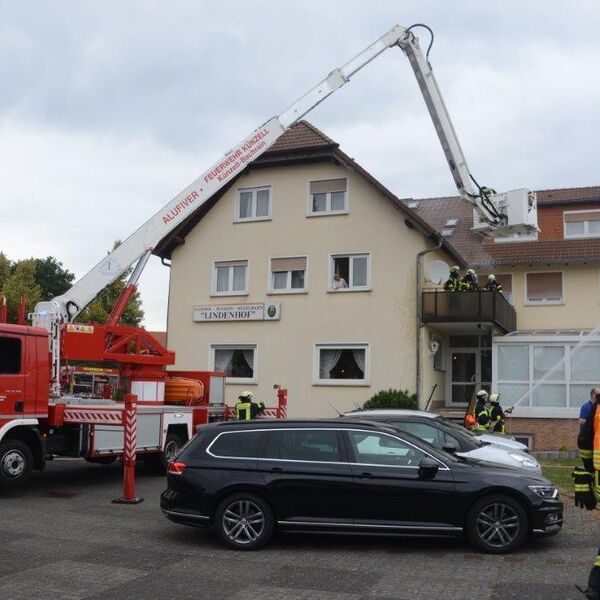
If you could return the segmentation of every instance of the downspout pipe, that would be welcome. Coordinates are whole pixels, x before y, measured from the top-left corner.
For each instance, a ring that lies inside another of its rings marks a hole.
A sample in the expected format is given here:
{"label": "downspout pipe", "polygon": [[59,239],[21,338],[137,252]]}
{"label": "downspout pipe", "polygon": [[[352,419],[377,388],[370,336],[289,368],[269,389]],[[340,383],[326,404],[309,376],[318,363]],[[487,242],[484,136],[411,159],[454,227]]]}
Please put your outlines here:
{"label": "downspout pipe", "polygon": [[421,321],[422,292],[421,279],[421,258],[425,255],[438,250],[442,248],[443,242],[443,238],[440,234],[436,234],[437,242],[436,246],[418,252],[416,256],[416,340],[416,388],[417,406],[418,408],[421,395],[421,343],[420,339]]}

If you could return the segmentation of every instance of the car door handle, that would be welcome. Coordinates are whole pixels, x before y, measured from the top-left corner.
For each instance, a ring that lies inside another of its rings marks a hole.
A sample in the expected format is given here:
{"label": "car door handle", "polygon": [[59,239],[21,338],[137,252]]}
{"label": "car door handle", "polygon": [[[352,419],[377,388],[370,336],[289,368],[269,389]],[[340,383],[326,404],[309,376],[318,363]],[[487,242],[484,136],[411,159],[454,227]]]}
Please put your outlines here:
{"label": "car door handle", "polygon": [[282,468],[278,467],[272,467],[271,470],[271,472],[276,473],[280,473],[282,472]]}
{"label": "car door handle", "polygon": [[372,473],[368,472],[363,472],[358,476],[361,478],[371,478],[373,477]]}

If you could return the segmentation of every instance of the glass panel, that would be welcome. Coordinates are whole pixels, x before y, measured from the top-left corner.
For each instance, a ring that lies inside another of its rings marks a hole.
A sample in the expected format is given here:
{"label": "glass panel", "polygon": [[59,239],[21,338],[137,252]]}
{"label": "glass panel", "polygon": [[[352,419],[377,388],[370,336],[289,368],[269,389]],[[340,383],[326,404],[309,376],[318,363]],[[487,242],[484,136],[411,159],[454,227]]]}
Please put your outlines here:
{"label": "glass panel", "polygon": [[542,346],[534,346],[534,380],[538,381],[543,378],[548,381],[560,381],[565,379],[564,351],[564,347]]}
{"label": "glass panel", "polygon": [[244,291],[246,287],[246,266],[233,266],[233,291]]}
{"label": "glass panel", "polygon": [[313,194],[312,201],[312,212],[322,212],[326,211],[326,194]]}
{"label": "glass panel", "polygon": [[567,235],[580,235],[584,234],[585,226],[585,221],[574,221],[570,222],[565,222],[565,231]]}
{"label": "glass panel", "polygon": [[571,377],[571,381],[597,381],[600,377],[600,346],[595,346],[583,345],[578,348],[572,350]]}
{"label": "glass panel", "polygon": [[569,405],[572,407],[580,407],[587,402],[590,398],[590,393],[593,386],[588,383],[586,384],[571,384],[569,387],[570,401]]}
{"label": "glass panel", "polygon": [[256,192],[257,198],[256,217],[265,217],[269,215],[269,204],[270,190],[259,190]]}
{"label": "glass panel", "polygon": [[479,337],[476,335],[451,335],[449,339],[450,346],[459,348],[462,347],[475,348],[479,347]]}
{"label": "glass panel", "polygon": [[225,372],[227,377],[245,378],[253,378],[254,349],[233,349],[229,370],[229,373],[226,369]]}
{"label": "glass panel", "polygon": [[592,220],[588,222],[588,232],[591,234],[600,234],[600,220]]}
{"label": "glass panel", "polygon": [[230,267],[217,267],[217,286],[216,291],[219,292],[229,291],[229,271]]}
{"label": "glass panel", "polygon": [[481,380],[484,382],[491,382],[492,378],[492,353],[491,349],[483,349],[480,354],[481,360]]}
{"label": "glass panel", "polygon": [[239,206],[240,215],[239,213],[239,218],[252,218],[252,191],[245,191],[240,193]]}
{"label": "glass panel", "polygon": [[529,346],[526,344],[498,344],[497,349],[498,375],[498,381],[506,380],[529,381]]}
{"label": "glass panel", "polygon": [[17,338],[0,338],[0,374],[18,374],[21,370],[21,340]]}
{"label": "glass panel", "polygon": [[514,405],[518,403],[521,406],[529,406],[529,384],[498,384],[498,393],[501,395],[500,400],[502,405],[506,407]]}
{"label": "glass panel", "polygon": [[442,431],[428,424],[412,421],[393,422],[393,424],[403,431],[405,431],[438,448],[442,448],[444,441],[444,435]]}
{"label": "glass panel", "polygon": [[452,382],[474,382],[476,377],[476,353],[472,352],[465,353],[459,352],[452,352]]}
{"label": "glass panel", "polygon": [[281,430],[270,432],[268,442],[262,457],[280,459],[309,461],[340,462],[340,456],[337,431],[333,430]]}
{"label": "glass panel", "polygon": [[333,259],[333,272],[332,289],[340,289],[347,288],[350,280],[349,273],[349,267],[350,261],[349,257],[337,257]]}
{"label": "glass panel", "polygon": [[345,210],[345,192],[331,192],[331,211],[341,211]]}
{"label": "glass panel", "polygon": [[566,407],[566,385],[550,384],[544,384],[542,385],[534,386],[532,392],[533,395],[532,406],[563,407]]}
{"label": "glass panel", "polygon": [[375,433],[351,431],[348,434],[357,462],[365,464],[370,464],[396,466],[416,466],[425,454],[420,450],[407,444],[396,438]]}
{"label": "glass panel", "polygon": [[287,271],[283,272],[273,272],[273,289],[278,290],[285,289],[287,288],[288,272]]}
{"label": "glass panel", "polygon": [[364,380],[365,349],[342,349],[344,350],[334,352],[339,352],[339,358],[329,372],[331,379]]}
{"label": "glass panel", "polygon": [[354,257],[352,261],[353,262],[352,283],[352,287],[363,287],[367,285],[367,257]]}
{"label": "glass panel", "polygon": [[454,384],[452,386],[452,393],[451,402],[464,404],[469,403],[474,396],[475,392],[475,385],[470,384],[466,385]]}
{"label": "glass panel", "polygon": [[297,270],[296,271],[292,271],[291,276],[291,285],[292,289],[304,289],[305,285],[304,284],[305,270]]}
{"label": "glass panel", "polygon": [[266,432],[264,431],[255,431],[253,432],[246,432],[224,433],[213,443],[210,449],[211,453],[218,456],[250,458],[258,458]]}

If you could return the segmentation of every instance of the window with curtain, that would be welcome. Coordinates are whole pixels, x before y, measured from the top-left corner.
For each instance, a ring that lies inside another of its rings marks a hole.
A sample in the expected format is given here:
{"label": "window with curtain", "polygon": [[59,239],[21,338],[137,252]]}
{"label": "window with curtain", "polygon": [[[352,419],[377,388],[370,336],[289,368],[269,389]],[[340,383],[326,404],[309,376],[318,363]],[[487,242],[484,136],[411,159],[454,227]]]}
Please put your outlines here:
{"label": "window with curtain", "polygon": [[256,380],[255,359],[256,345],[212,345],[213,361],[213,370],[218,371],[223,371],[227,379],[232,379],[241,380],[238,382],[253,382]]}
{"label": "window with curtain", "polygon": [[528,304],[558,304],[563,302],[563,284],[561,272],[545,272],[541,273],[526,273],[526,298]]}
{"label": "window with curtain", "polygon": [[347,212],[347,178],[341,178],[337,179],[310,181],[310,202],[309,215],[323,215]]}
{"label": "window with curtain", "polygon": [[279,292],[294,291],[296,292],[305,291],[306,287],[306,279],[307,257],[291,257],[289,258],[272,258],[270,261],[271,274],[270,287],[270,292]]}
{"label": "window with curtain", "polygon": [[264,187],[237,189],[236,209],[235,216],[235,221],[247,221],[266,220],[271,218],[271,187],[267,186]]}
{"label": "window with curtain", "polygon": [[213,294],[224,295],[246,294],[248,291],[247,287],[248,277],[248,260],[241,260],[239,261],[222,261],[214,263],[213,286]]}
{"label": "window with curtain", "polygon": [[330,274],[329,291],[351,291],[366,290],[370,289],[371,282],[370,263],[370,254],[350,254],[348,255],[335,255],[331,257]]}
{"label": "window with curtain", "polygon": [[593,210],[591,211],[570,211],[564,213],[564,238],[600,237],[600,211]]}
{"label": "window with curtain", "polygon": [[317,345],[315,352],[315,373],[314,382],[322,384],[340,384],[344,385],[353,384],[363,385],[367,383],[367,374],[368,348],[367,344],[355,345]]}

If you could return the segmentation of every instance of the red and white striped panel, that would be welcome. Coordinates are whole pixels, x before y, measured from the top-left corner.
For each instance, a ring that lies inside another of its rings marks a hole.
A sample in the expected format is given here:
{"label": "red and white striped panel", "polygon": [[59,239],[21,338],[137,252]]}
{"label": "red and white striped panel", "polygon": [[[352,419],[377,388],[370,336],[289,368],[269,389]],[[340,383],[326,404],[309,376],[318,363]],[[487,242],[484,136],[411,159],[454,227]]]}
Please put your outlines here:
{"label": "red and white striped panel", "polygon": [[136,456],[137,421],[135,410],[126,410],[124,416],[124,461],[134,463]]}
{"label": "red and white striped panel", "polygon": [[64,412],[64,423],[70,423],[93,424],[122,425],[122,411],[120,410],[83,409],[79,408],[66,408]]}

